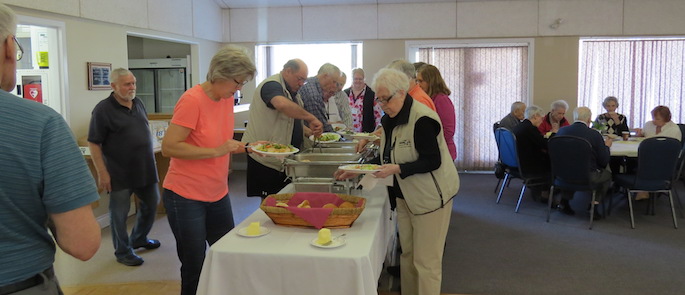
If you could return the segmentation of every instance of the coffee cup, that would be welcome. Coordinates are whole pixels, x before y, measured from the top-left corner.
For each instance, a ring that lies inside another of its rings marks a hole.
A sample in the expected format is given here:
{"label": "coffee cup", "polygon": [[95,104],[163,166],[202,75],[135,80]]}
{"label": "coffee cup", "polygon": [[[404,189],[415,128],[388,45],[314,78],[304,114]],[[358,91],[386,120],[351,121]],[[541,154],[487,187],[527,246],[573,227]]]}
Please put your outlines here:
{"label": "coffee cup", "polygon": [[628,131],[623,131],[622,134],[622,139],[625,141],[627,141],[630,135],[630,132]]}

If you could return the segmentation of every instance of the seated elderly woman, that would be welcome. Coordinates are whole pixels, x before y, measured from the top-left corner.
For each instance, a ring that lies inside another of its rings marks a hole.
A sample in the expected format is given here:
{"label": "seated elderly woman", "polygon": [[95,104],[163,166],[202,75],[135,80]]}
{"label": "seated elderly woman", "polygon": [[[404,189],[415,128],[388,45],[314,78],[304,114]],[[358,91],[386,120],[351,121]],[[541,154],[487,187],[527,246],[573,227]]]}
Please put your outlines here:
{"label": "seated elderly woman", "polygon": [[563,100],[557,100],[551,104],[551,108],[550,112],[546,115],[538,127],[539,132],[546,137],[548,137],[552,134],[557,132],[561,127],[568,126],[569,124],[565,117],[565,114],[568,108],[568,103]]}
{"label": "seated elderly woman", "polygon": [[[459,177],[447,147],[440,119],[437,113],[408,95],[409,79],[406,74],[395,69],[382,69],[375,75],[372,87],[376,92],[376,99],[386,114],[382,117],[381,151],[382,167],[373,175],[380,178],[392,177],[394,185],[387,188],[390,198],[396,198],[400,244],[403,250],[400,258],[401,286],[403,293],[412,294],[440,294],[444,245],[452,211],[452,201],[459,188]],[[355,177],[352,173],[337,170],[334,177],[341,179]]]}
{"label": "seated elderly woman", "polygon": [[657,106],[651,111],[652,121],[646,122],[641,130],[637,128],[638,136],[651,137],[661,136],[674,138],[678,140],[682,141],[682,136],[681,131],[678,125],[671,121],[671,113],[669,108],[665,106]]}
{"label": "seated elderly woman", "polygon": [[[520,167],[527,176],[541,176],[551,178],[551,169],[549,157],[547,151],[547,140],[538,130],[543,121],[546,117],[543,109],[535,105],[531,105],[525,109],[524,120],[514,128],[513,132],[516,137],[519,162]],[[542,197],[547,195],[541,193],[544,188],[549,186],[529,188],[534,199],[543,201]]]}
{"label": "seated elderly woman", "polygon": [[607,134],[611,134],[619,136],[625,131],[629,131],[627,120],[625,116],[616,112],[619,105],[618,99],[613,96],[608,96],[603,101],[602,105],[606,111],[606,113],[598,115],[595,121],[596,124],[600,124],[605,126]]}

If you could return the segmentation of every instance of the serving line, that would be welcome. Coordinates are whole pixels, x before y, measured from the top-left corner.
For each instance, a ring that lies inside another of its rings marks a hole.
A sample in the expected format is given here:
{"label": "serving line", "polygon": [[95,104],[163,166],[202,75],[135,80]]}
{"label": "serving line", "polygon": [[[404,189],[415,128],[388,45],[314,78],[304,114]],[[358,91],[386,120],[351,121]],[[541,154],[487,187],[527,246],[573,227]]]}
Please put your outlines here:
{"label": "serving line", "polygon": [[[197,294],[223,294],[227,292],[234,294],[330,294],[334,295],[365,294],[377,294],[378,283],[388,247],[395,235],[395,220],[391,220],[387,191],[384,186],[379,186],[367,192],[354,191],[353,194],[367,198],[365,209],[349,229],[331,229],[334,235],[346,234],[346,244],[340,247],[328,249],[317,248],[309,244],[317,235],[318,231],[312,228],[287,227],[274,224],[264,212],[258,209],[212,246],[207,254],[200,279]],[[247,238],[237,235],[238,230],[249,225],[252,222],[258,222],[272,230],[269,234],[256,238]],[[278,193],[294,193],[294,185],[290,184]]]}

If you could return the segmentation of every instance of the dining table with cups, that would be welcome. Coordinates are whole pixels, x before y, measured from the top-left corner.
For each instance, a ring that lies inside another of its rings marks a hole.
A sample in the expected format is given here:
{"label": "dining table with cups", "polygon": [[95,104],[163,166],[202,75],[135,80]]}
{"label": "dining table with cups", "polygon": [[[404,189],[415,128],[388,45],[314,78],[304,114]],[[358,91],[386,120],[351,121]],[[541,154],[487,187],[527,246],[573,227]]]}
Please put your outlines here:
{"label": "dining table with cups", "polygon": [[[262,210],[258,209],[213,245],[206,255],[199,283],[197,294],[325,294],[329,295],[370,294],[377,294],[378,282],[388,249],[393,249],[395,240],[395,222],[390,211],[386,186],[380,185],[368,190],[353,190],[352,194],[365,198],[365,208],[349,228],[333,228],[325,234],[333,237],[331,243],[318,244],[317,238],[321,238],[320,231],[315,228],[297,227],[278,225]],[[257,235],[246,235],[249,226],[261,227],[261,233]],[[294,193],[294,185],[289,183],[279,194]]]}

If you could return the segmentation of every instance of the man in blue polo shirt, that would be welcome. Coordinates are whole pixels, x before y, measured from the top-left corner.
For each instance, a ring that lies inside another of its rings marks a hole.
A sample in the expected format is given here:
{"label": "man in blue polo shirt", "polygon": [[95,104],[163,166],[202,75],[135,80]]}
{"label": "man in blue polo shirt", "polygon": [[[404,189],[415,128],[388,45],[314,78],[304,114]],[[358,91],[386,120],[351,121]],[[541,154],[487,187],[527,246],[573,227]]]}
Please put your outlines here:
{"label": "man in blue polo shirt", "polygon": [[[133,251],[137,248],[155,249],[161,245],[159,241],[146,238],[154,222],[159,197],[158,178],[153,149],[152,138],[145,108],[141,100],[135,97],[136,79],[128,69],[119,68],[111,71],[110,80],[113,91],[110,96],[97,104],[92,113],[88,139],[92,159],[98,174],[98,185],[110,193],[110,201],[109,205],[112,237],[117,261],[127,266],[139,266],[145,261]],[[136,221],[130,237],[127,232],[126,220],[130,207],[130,198],[133,192],[140,200]]]}
{"label": "man in blue polo shirt", "polygon": [[[17,24],[15,14],[6,6],[0,3],[0,88],[0,139],[0,191],[0,294],[61,294],[52,266],[55,258],[55,243],[68,254],[80,260],[88,260],[95,254],[100,245],[101,231],[94,217],[90,204],[99,198],[92,177],[67,124],[59,114],[45,105],[18,97],[8,92],[16,86],[16,65],[24,53],[15,36]],[[52,224],[50,234],[47,228],[48,223]]]}

